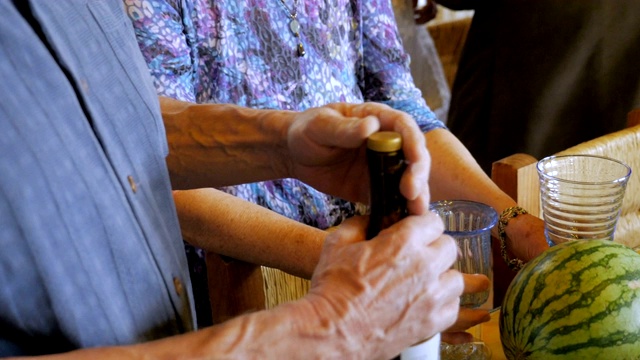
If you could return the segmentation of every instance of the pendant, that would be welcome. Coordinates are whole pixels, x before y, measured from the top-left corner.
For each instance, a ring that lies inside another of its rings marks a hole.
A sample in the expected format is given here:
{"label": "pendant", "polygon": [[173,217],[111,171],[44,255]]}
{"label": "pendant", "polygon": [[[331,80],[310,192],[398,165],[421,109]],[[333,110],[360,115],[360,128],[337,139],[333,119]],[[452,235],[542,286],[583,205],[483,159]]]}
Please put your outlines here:
{"label": "pendant", "polygon": [[305,56],[306,52],[302,43],[300,42],[297,47],[297,53],[298,57],[302,57]]}
{"label": "pendant", "polygon": [[289,24],[289,28],[296,38],[297,37],[299,36],[300,26],[299,21],[298,23],[297,19],[293,18],[290,22]]}
{"label": "pendant", "polygon": [[[299,38],[300,25],[296,18],[295,17],[289,22],[289,27],[294,37]],[[297,53],[298,57],[303,57],[306,53],[306,52],[302,43],[298,41],[297,49]]]}

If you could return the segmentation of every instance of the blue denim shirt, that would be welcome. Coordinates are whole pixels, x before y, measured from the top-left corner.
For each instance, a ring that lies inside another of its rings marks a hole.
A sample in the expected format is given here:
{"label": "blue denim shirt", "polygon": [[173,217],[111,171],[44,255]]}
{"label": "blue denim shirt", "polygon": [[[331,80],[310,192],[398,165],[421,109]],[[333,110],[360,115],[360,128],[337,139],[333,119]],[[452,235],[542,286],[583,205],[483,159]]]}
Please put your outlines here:
{"label": "blue denim shirt", "polygon": [[42,32],[41,39],[11,0],[0,0],[0,182],[0,355],[51,353],[85,347],[135,343],[193,330],[190,281],[165,162],[168,149],[156,94],[120,0],[31,0],[31,11]]}

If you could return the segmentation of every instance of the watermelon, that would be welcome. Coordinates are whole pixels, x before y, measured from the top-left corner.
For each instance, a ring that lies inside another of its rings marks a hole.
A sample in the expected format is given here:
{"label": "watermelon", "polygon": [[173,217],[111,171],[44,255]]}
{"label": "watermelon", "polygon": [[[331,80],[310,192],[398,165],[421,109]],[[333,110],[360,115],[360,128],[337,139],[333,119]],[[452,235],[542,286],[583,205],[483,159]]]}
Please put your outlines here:
{"label": "watermelon", "polygon": [[542,359],[546,360],[563,359],[613,360],[640,359],[640,255],[629,248],[611,241],[594,240],[590,241],[570,241],[552,247],[527,264],[516,276],[508,288],[502,306],[500,321],[501,341],[507,359]]}

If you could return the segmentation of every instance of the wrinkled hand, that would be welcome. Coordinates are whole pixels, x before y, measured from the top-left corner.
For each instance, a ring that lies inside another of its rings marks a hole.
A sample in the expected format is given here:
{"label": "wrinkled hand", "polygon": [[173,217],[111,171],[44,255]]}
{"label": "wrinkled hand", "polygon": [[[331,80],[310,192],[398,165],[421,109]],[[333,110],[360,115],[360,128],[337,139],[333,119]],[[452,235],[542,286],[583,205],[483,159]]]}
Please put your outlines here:
{"label": "wrinkled hand", "polygon": [[312,109],[297,114],[288,131],[288,148],[290,160],[289,174],[324,192],[350,200],[365,203],[369,203],[369,183],[366,158],[366,138],[378,130],[396,131],[401,133],[403,140],[403,151],[409,164],[401,181],[401,192],[408,200],[410,214],[423,214],[428,211],[429,192],[427,184],[429,176],[430,158],[425,145],[424,136],[412,118],[407,114],[378,103],[351,104],[340,103]]}
{"label": "wrinkled hand", "polygon": [[[490,315],[488,311],[483,309],[475,309],[460,307],[458,317],[454,325],[450,327],[441,335],[442,341],[453,344],[469,342],[473,341],[473,336],[465,331],[470,328],[483,322],[490,321]],[[464,278],[464,293],[471,293],[482,292],[489,288],[490,284],[489,278],[481,274],[462,274]]]}
{"label": "wrinkled hand", "polygon": [[[443,225],[437,216],[429,213],[423,216],[411,216],[386,229],[371,241],[364,241],[365,235],[366,217],[351,218],[328,236],[318,265],[312,279],[311,290],[306,298],[320,317],[325,317],[322,322],[340,334],[345,343],[341,358],[390,358],[412,344],[430,337],[452,325],[457,317],[460,296],[464,287],[461,273],[450,269],[457,255],[456,245],[450,237],[442,235]],[[372,353],[363,354],[365,349]]]}

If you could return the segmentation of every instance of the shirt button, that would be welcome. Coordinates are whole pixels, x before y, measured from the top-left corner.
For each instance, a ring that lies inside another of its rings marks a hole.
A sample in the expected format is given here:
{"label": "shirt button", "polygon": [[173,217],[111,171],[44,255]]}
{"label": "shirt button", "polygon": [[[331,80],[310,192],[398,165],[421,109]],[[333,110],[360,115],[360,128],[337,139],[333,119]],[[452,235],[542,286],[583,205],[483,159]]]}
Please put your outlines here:
{"label": "shirt button", "polygon": [[130,174],[127,178],[128,181],[131,189],[135,194],[137,191],[137,186],[134,179]]}
{"label": "shirt button", "polygon": [[89,91],[89,87],[88,83],[86,79],[80,79],[80,86],[82,90],[86,93],[90,92]]}
{"label": "shirt button", "polygon": [[174,277],[173,280],[174,286],[176,293],[178,296],[182,296],[183,292],[183,285],[181,281],[178,277]]}

